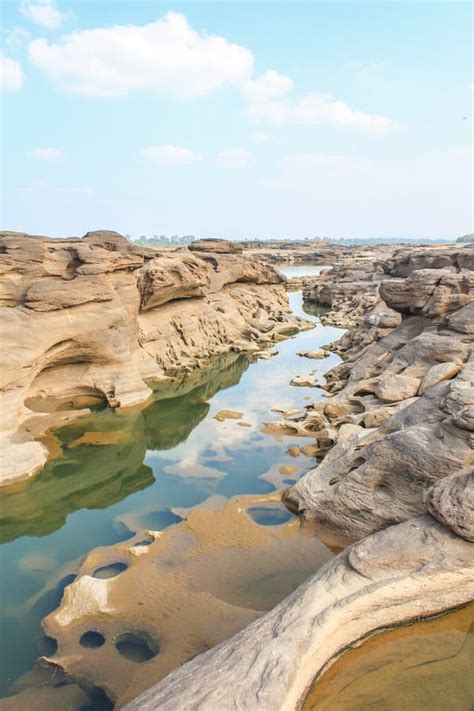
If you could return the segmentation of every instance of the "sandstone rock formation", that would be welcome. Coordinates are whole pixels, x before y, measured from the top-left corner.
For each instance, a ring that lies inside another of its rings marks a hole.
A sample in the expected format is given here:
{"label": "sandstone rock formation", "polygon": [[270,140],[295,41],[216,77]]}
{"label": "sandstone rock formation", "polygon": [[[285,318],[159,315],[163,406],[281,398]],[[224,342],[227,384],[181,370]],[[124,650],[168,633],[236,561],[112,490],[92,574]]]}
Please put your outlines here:
{"label": "sandstone rock formation", "polygon": [[[322,454],[328,452],[321,464],[297,483],[287,494],[288,504],[307,519],[316,520],[350,542],[427,511],[424,496],[432,485],[473,464],[474,352],[466,316],[456,317],[474,301],[472,255],[466,250],[443,253],[419,255],[394,257],[382,266],[387,278],[380,283],[380,294],[386,306],[400,315],[401,322],[393,328],[378,329],[369,322],[377,310],[373,310],[359,328],[364,346],[357,337],[341,339],[340,350],[347,359],[327,375],[327,389],[332,396],[327,403],[316,403],[301,426],[307,428],[310,423]],[[431,508],[437,500],[442,507],[443,489],[440,483],[441,490],[429,499]],[[443,269],[422,268],[439,262]],[[459,522],[453,529],[459,531],[466,525]],[[399,272],[407,276],[393,278]],[[441,510],[437,517],[444,520]]]}
{"label": "sandstone rock formation", "polygon": [[352,546],[329,562],[295,592],[271,611],[222,644],[178,668],[162,681],[125,706],[126,711],[173,711],[178,707],[184,711],[234,711],[238,709],[249,711],[286,711],[299,708],[312,681],[353,642],[361,640],[380,629],[419,619],[468,602],[474,597],[474,547],[442,526],[429,516],[425,515],[383,530]]}
{"label": "sandstone rock formation", "polygon": [[94,404],[105,404],[115,409],[141,404],[152,395],[151,385],[178,372],[188,372],[196,367],[205,367],[207,358],[230,351],[255,352],[306,324],[290,315],[282,278],[269,264],[240,255],[241,249],[223,241],[194,243],[194,251],[161,252],[137,247],[115,232],[89,232],[84,238],[52,239],[8,232],[0,235],[0,302],[2,306],[2,341],[0,397],[3,462],[1,484],[9,484],[34,475],[44,464],[49,452],[39,440],[47,429],[67,421]]}
{"label": "sandstone rock formation", "polygon": [[286,506],[342,546],[351,544],[289,598],[227,642],[186,664],[126,707],[128,711],[179,707],[188,711],[200,709],[300,709],[309,686],[350,645],[384,628],[436,614],[474,600],[474,490],[473,449],[474,362],[471,316],[474,297],[470,253],[456,253],[400,255],[382,266],[384,276],[367,303],[357,296],[362,324],[351,335],[343,337],[339,350],[347,359],[326,376],[329,401],[315,403],[304,418],[285,419],[273,425],[281,430],[315,438],[322,462],[285,493]]}
{"label": "sandstone rock formation", "polygon": [[367,311],[380,302],[379,291],[379,285],[387,276],[383,269],[383,261],[393,252],[393,248],[386,245],[382,245],[377,248],[369,250],[353,249],[333,262],[331,268],[325,270],[304,289],[303,296],[307,304],[315,303],[319,305],[329,307],[329,313],[323,316],[322,321],[329,324],[345,328],[350,328],[356,326]]}
{"label": "sandstone rock formation", "polygon": [[[321,542],[300,534],[298,521],[289,515],[281,505],[278,493],[261,497],[243,496],[228,502],[210,500],[208,507],[200,505],[185,512],[186,520],[161,532],[136,529],[136,523],[127,519],[128,526],[137,531],[135,536],[122,543],[92,551],[81,564],[77,579],[67,587],[60,606],[43,621],[45,632],[58,641],[58,652],[42,662],[64,670],[72,677],[104,689],[119,707],[181,664],[225,640],[262,615],[333,556]],[[133,632],[147,642],[158,653],[141,665],[116,651],[116,642],[125,634]],[[291,520],[280,526],[259,525],[250,517],[255,507],[260,510],[276,511]],[[90,648],[81,643],[82,635],[92,631],[103,636],[104,642],[99,648]],[[99,577],[97,571],[119,562],[124,569],[113,577]],[[177,698],[175,708],[183,708]]]}

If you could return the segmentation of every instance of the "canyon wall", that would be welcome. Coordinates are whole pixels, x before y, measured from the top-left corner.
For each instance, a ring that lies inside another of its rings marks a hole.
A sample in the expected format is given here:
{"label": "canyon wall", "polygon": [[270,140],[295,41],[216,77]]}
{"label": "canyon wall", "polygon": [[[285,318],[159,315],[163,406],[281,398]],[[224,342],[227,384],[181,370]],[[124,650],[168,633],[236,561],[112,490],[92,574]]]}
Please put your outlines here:
{"label": "canyon wall", "polygon": [[90,232],[82,238],[54,239],[8,232],[0,234],[0,302],[2,311],[1,378],[0,386],[1,438],[3,464],[0,485],[7,485],[32,476],[43,467],[49,453],[40,439],[49,428],[61,425],[99,405],[122,408],[143,404],[152,394],[153,383],[205,366],[210,357],[230,351],[258,353],[262,348],[306,324],[290,314],[282,277],[268,264],[241,254],[240,247],[221,240],[196,242],[192,250],[166,251],[139,248],[115,232]]}

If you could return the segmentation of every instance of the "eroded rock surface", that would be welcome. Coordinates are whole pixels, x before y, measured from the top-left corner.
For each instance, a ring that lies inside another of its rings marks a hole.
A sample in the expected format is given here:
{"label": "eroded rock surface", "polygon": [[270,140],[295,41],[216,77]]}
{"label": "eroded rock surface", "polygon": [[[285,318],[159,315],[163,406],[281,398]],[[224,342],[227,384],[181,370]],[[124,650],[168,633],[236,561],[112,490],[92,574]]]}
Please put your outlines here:
{"label": "eroded rock surface", "polygon": [[[468,250],[449,254],[422,254],[393,258],[381,267],[390,278],[380,282],[380,294],[386,306],[398,314],[400,322],[373,334],[374,315],[380,314],[380,305],[371,310],[353,336],[341,338],[338,351],[345,356],[345,361],[327,374],[328,402],[315,404],[300,427],[307,429],[311,422],[322,457],[327,452],[321,464],[298,482],[287,494],[288,504],[303,516],[333,529],[348,542],[360,539],[382,528],[425,512],[429,501],[430,511],[445,523],[455,514],[445,510],[442,480],[473,464],[474,340],[470,333],[465,312],[456,323],[456,316],[469,308],[474,299],[473,272],[465,267],[472,265]],[[469,524],[452,521],[453,531],[467,530]],[[424,268],[425,263],[431,266],[440,262],[442,269]],[[463,480],[471,487],[471,475],[466,474]],[[428,491],[435,484],[434,493],[425,498]],[[459,496],[468,501],[467,489]],[[472,519],[472,504],[467,519]]]}
{"label": "eroded rock surface", "polygon": [[[67,587],[59,608],[45,619],[44,628],[58,643],[58,652],[48,661],[73,676],[104,689],[119,707],[181,664],[225,640],[270,609],[331,557],[332,553],[311,535],[301,535],[298,522],[280,503],[278,493],[261,497],[244,496],[230,502],[210,500],[207,505],[195,507],[183,513],[185,520],[161,532],[136,529],[133,520],[126,518],[127,525],[138,532],[134,537],[117,545],[92,551],[83,562],[76,580]],[[157,653],[142,665],[116,652],[115,641],[122,636],[133,632],[142,637]],[[104,641],[99,648],[86,648],[80,639],[89,631],[99,633]],[[256,522],[255,511],[268,515],[269,524],[263,525]],[[98,577],[97,569],[117,571],[114,577]]]}
{"label": "eroded rock surface", "polygon": [[287,506],[344,546],[353,543],[282,603],[227,642],[186,664],[126,707],[129,711],[153,709],[231,709],[299,709],[308,688],[349,645],[390,626],[419,619],[462,605],[474,599],[473,495],[474,481],[472,466],[474,381],[471,329],[467,312],[474,297],[469,255],[427,254],[427,266],[421,255],[401,255],[380,268],[384,275],[368,300],[358,295],[360,329],[342,340],[339,350],[347,359],[327,376],[328,401],[315,403],[304,419],[293,421],[284,413],[282,422],[272,423],[275,430],[314,438],[322,462],[286,492]]}
{"label": "eroded rock surface", "polygon": [[152,384],[178,372],[188,372],[197,367],[205,367],[209,357],[231,351],[255,353],[306,324],[290,314],[282,277],[269,264],[240,254],[241,247],[222,241],[203,241],[194,244],[193,250],[161,251],[137,247],[115,232],[89,232],[84,238],[52,239],[8,232],[0,234],[0,303],[2,307],[2,340],[0,398],[3,464],[1,484],[9,484],[30,477],[44,465],[49,451],[38,439],[50,427],[64,423],[64,419],[97,403],[120,409],[142,403],[150,397]]}
{"label": "eroded rock surface", "polygon": [[232,638],[181,667],[125,707],[129,711],[173,711],[178,707],[184,711],[237,710],[285,711],[298,708],[311,682],[352,642],[363,639],[379,629],[428,616],[470,601],[474,595],[474,547],[445,528],[429,516],[422,516],[379,532],[355,544],[328,563],[294,593],[271,611]]}

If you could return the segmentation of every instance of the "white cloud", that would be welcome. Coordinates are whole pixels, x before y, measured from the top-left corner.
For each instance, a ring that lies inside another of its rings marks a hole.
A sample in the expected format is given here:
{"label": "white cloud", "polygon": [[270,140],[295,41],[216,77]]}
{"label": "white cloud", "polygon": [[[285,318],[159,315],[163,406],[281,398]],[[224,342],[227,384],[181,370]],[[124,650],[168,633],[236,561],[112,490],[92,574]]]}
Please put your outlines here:
{"label": "white cloud", "polygon": [[159,146],[151,146],[146,148],[141,151],[142,155],[150,159],[157,165],[170,167],[171,166],[188,165],[200,159],[200,155],[183,146],[173,145],[163,145]]}
{"label": "white cloud", "polygon": [[[52,83],[65,92],[98,97],[121,97],[138,90],[156,90],[165,91],[182,98],[205,96],[224,86],[232,86],[239,91],[248,104],[250,114],[261,120],[277,124],[294,124],[311,126],[325,124],[382,132],[401,128],[388,117],[355,109],[327,94],[308,93],[294,99],[288,97],[293,87],[292,79],[271,68],[254,78],[254,55],[249,49],[220,37],[192,28],[183,14],[170,11],[157,21],[142,25],[121,25],[74,32],[51,42],[44,38],[31,40],[27,48],[32,62]],[[54,8],[50,0],[33,3],[24,1],[22,6],[30,15],[32,9]]]}
{"label": "white cloud", "polygon": [[274,70],[268,70],[262,75],[254,79],[249,80],[243,84],[242,89],[245,96],[252,102],[264,102],[273,99],[282,95],[289,91],[293,86],[293,82],[290,77],[285,76]]}
{"label": "white cloud", "polygon": [[51,162],[54,162],[60,160],[64,157],[64,153],[61,150],[53,148],[36,148],[29,152],[29,155],[34,158]]}
{"label": "white cloud", "polygon": [[343,102],[327,94],[307,93],[295,102],[283,101],[268,101],[256,102],[250,105],[249,110],[254,117],[277,125],[292,124],[311,126],[320,125],[333,125],[343,127],[354,128],[381,133],[404,128],[386,116],[368,113],[354,109]]}
{"label": "white cloud", "polygon": [[57,43],[41,39],[33,40],[29,46],[29,55],[35,66],[46,74],[48,78],[64,91],[91,96],[125,96],[132,90],[155,89],[167,90],[181,97],[194,97],[208,94],[226,84],[239,86],[251,79],[254,59],[252,52],[221,37],[195,31],[181,13],[169,12],[161,19],[143,26],[131,25],[80,31],[65,36]]}
{"label": "white cloud", "polygon": [[66,18],[67,14],[58,10],[53,0],[37,0],[29,3],[25,0],[20,3],[19,9],[22,15],[28,20],[45,28],[53,30],[58,28]]}
{"label": "white cloud", "polygon": [[15,92],[19,90],[23,84],[24,79],[24,75],[19,62],[8,57],[0,55],[0,87],[2,91],[11,92]]}
{"label": "white cloud", "polygon": [[249,164],[251,155],[248,151],[241,149],[226,149],[219,153],[216,160],[218,166],[226,168],[244,168]]}
{"label": "white cloud", "polygon": [[5,41],[5,46],[14,51],[19,49],[23,49],[27,45],[31,38],[30,33],[22,27],[16,27],[11,29],[7,29],[4,31]]}

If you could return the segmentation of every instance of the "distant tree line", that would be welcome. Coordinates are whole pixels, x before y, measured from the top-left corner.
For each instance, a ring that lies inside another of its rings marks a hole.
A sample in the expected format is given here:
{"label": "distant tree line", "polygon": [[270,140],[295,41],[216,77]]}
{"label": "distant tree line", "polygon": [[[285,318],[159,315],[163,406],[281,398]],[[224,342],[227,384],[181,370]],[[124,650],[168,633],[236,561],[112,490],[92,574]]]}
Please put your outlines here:
{"label": "distant tree line", "polygon": [[464,235],[457,238],[456,242],[459,243],[474,243],[474,233],[470,233]]}
{"label": "distant tree line", "polygon": [[193,235],[186,235],[182,236],[174,235],[170,236],[162,235],[154,235],[149,237],[142,235],[134,241],[130,235],[125,235],[129,240],[140,246],[146,247],[179,246],[190,244],[196,239]]}

